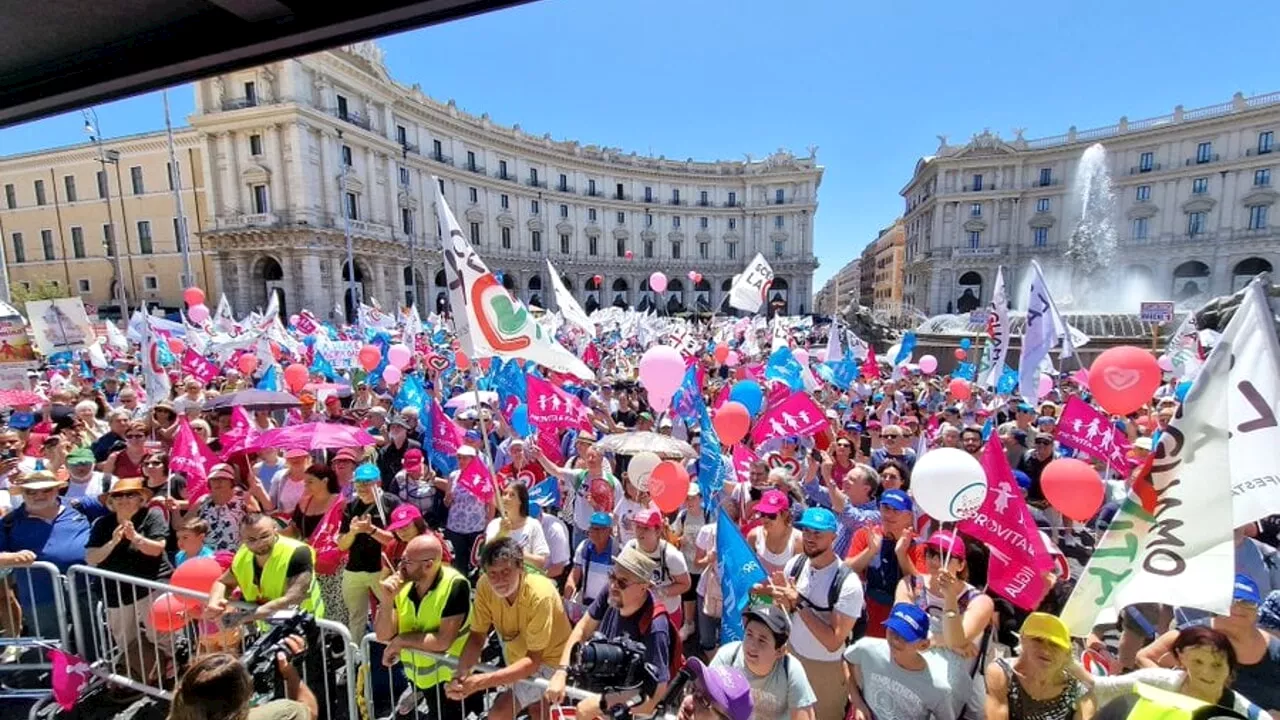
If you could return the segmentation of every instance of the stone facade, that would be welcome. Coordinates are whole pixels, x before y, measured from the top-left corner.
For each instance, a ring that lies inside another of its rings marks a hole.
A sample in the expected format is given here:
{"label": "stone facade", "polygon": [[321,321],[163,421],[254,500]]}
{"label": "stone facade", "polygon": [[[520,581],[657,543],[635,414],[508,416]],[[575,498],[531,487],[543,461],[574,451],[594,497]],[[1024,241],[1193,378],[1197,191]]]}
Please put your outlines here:
{"label": "stone facade", "polygon": [[856,257],[844,266],[815,294],[813,305],[816,313],[834,316],[842,314],[849,305],[859,300],[861,283],[861,257]]}

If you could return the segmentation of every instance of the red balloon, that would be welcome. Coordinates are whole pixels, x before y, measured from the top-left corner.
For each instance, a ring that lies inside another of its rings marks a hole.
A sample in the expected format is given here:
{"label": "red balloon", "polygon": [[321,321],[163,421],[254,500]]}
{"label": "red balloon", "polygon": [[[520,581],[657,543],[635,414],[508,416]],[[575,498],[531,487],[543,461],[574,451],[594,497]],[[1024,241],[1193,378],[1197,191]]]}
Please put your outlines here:
{"label": "red balloon", "polygon": [[257,369],[259,362],[257,356],[251,353],[245,353],[240,356],[237,362],[238,368],[244,375],[251,375]]}
{"label": "red balloon", "polygon": [[1041,476],[1041,487],[1046,499],[1065,516],[1080,522],[1088,522],[1096,513],[1104,500],[1104,489],[1103,482],[1094,468],[1084,461],[1072,458],[1060,458],[1052,461],[1045,465]]}
{"label": "red balloon", "polygon": [[167,344],[170,351],[176,355],[182,354],[185,349],[185,345],[181,339],[177,338],[170,338]]}
{"label": "red balloon", "polygon": [[359,350],[357,359],[361,367],[367,372],[371,372],[378,367],[381,362],[381,353],[378,348],[372,345],[365,345]]}
{"label": "red balloon", "polygon": [[959,400],[969,400],[972,394],[972,389],[970,385],[967,381],[957,378],[950,381],[948,388],[951,395]]}
{"label": "red balloon", "polygon": [[967,357],[967,351],[962,348],[956,348],[954,351],[955,358],[959,361],[964,361]]}
{"label": "red balloon", "polygon": [[203,305],[206,299],[206,295],[201,288],[193,286],[184,290],[183,294],[184,300],[188,306]]}
{"label": "red balloon", "polygon": [[598,274],[593,276],[593,279],[596,284],[599,285],[602,283],[603,279],[604,278],[600,275]]}
{"label": "red balloon", "polygon": [[1162,373],[1157,360],[1149,351],[1133,346],[1121,346],[1108,349],[1095,359],[1089,370],[1088,384],[1095,401],[1107,412],[1119,415],[1127,415],[1138,410],[1151,401],[1153,395],[1162,383]]}
{"label": "red balloon", "polygon": [[491,360],[489,357],[483,357],[479,359],[478,363],[480,370],[487,373],[489,371]]}
{"label": "red balloon", "polygon": [[283,374],[286,385],[291,392],[297,392],[303,389],[308,379],[309,375],[308,369],[303,364],[295,363],[286,367]]}
{"label": "red balloon", "polygon": [[[188,559],[175,569],[170,580],[170,584],[177,587],[203,593],[208,593],[217,579],[222,576],[223,570],[216,560],[210,557],[199,557]],[[198,599],[179,595],[178,597],[189,605],[198,606],[204,604]]]}
{"label": "red balloon", "polygon": [[717,410],[713,418],[713,426],[720,441],[726,445],[732,445],[738,443],[748,432],[750,425],[750,414],[744,405],[735,401],[728,401]]}
{"label": "red balloon", "polygon": [[716,361],[723,364],[727,359],[730,351],[728,345],[724,343],[718,343],[715,348],[713,354]]}
{"label": "red balloon", "polygon": [[629,260],[633,258],[634,256],[633,252],[631,250],[627,250],[625,253],[625,258]]}
{"label": "red balloon", "polygon": [[690,477],[683,464],[672,461],[663,461],[655,467],[649,478],[649,490],[652,500],[664,514],[673,513],[681,507],[686,499],[690,482]]}
{"label": "red balloon", "polygon": [[465,371],[469,369],[471,365],[470,358],[461,351],[455,352],[455,366],[460,370]]}
{"label": "red balloon", "polygon": [[168,633],[182,629],[188,622],[189,606],[172,593],[164,593],[153,601],[149,614],[149,618],[152,626],[159,632]]}

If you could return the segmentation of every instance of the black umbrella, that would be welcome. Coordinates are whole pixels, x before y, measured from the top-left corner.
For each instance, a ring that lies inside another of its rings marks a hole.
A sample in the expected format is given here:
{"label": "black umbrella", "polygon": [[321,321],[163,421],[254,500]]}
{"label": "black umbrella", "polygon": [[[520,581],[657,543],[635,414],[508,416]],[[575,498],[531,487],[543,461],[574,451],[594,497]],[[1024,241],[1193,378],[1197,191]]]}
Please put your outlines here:
{"label": "black umbrella", "polygon": [[267,411],[296,408],[300,406],[300,402],[297,397],[288,393],[281,392],[251,389],[219,396],[206,402],[203,407],[204,411],[227,410],[239,406],[251,411]]}

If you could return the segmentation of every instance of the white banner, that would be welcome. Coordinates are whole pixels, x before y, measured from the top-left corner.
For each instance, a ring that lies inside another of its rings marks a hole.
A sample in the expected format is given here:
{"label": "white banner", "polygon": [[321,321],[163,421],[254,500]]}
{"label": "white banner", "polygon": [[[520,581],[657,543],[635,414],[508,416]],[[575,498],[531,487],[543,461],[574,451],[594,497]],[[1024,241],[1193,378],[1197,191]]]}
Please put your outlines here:
{"label": "white banner", "polygon": [[[1227,429],[1226,446],[1227,467],[1233,494],[1234,526],[1238,527],[1280,512],[1280,474],[1277,470],[1277,460],[1280,456],[1280,430],[1276,416],[1280,409],[1280,351],[1264,284],[1255,279],[1247,288],[1241,303],[1214,349],[1214,353],[1229,353],[1232,359],[1227,368],[1225,421],[1218,427]],[[1220,435],[1215,439],[1220,443],[1224,442]]]}
{"label": "white banner", "polygon": [[1010,330],[1008,318],[1008,301],[1002,267],[998,269],[988,314],[986,331],[991,341],[988,347],[991,366],[987,375],[983,380],[983,384],[990,388],[994,387],[1003,373],[1007,361],[1010,344]]}
{"label": "white banner", "polygon": [[563,318],[567,321],[579,327],[592,337],[596,337],[596,324],[592,322],[576,300],[564,285],[560,275],[548,259],[546,263],[549,271],[556,304]]}
{"label": "white banner", "polygon": [[27,301],[26,308],[31,329],[37,348],[46,356],[68,351],[83,349],[96,342],[96,336],[85,311],[82,299],[78,297],[36,301]]}
{"label": "white banner", "polygon": [[316,343],[316,348],[334,369],[348,369],[354,366],[358,354],[364,343],[357,340],[344,340],[340,341],[329,340]]}
{"label": "white banner", "polygon": [[1032,275],[1026,313],[1026,322],[1019,365],[1020,394],[1033,404],[1038,400],[1038,388],[1041,363],[1048,355],[1057,336],[1054,319],[1053,303],[1046,283],[1038,263],[1032,259],[1031,264]]}
{"label": "white banner", "polygon": [[772,282],[774,273],[762,254],[758,253],[740,275],[735,277],[730,290],[729,303],[731,307],[751,313],[756,313],[767,299],[768,290]]}

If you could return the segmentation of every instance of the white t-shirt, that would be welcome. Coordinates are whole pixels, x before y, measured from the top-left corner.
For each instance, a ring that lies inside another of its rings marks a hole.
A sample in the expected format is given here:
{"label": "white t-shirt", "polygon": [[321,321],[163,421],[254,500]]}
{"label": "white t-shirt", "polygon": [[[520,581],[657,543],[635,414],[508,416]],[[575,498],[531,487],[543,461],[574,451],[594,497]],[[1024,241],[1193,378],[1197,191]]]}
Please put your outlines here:
{"label": "white t-shirt", "polygon": [[277,512],[291,514],[299,503],[305,491],[305,482],[300,480],[295,481],[290,478],[286,469],[279,472],[272,481],[272,488],[279,488],[274,492],[278,497],[278,503]]}
{"label": "white t-shirt", "polygon": [[[603,553],[597,554],[590,539],[579,542],[574,555],[574,565],[582,570],[584,583],[580,583],[580,593],[575,599],[581,601],[586,598],[584,605],[589,605],[591,599],[599,597],[608,583],[608,576],[613,566],[613,560],[618,547],[615,541],[609,541],[613,550]],[[587,565],[587,557],[588,547],[592,552],[590,568]]]}
{"label": "white t-shirt", "polygon": [[87,481],[83,483],[73,482],[68,483],[64,499],[71,500],[83,498],[87,497],[95,499],[106,491],[103,472],[93,471]]}
{"label": "white t-shirt", "polygon": [[635,537],[634,515],[643,509],[657,509],[652,503],[645,505],[623,496],[616,505],[613,515],[616,525],[616,530],[615,534],[620,545],[624,545],[632,541]]}
{"label": "white t-shirt", "polygon": [[549,550],[547,567],[564,564],[567,572],[571,558],[570,540],[567,527],[563,521],[545,512],[540,517],[540,522]]}
{"label": "white t-shirt", "polygon": [[[527,553],[547,558],[550,553],[548,544],[541,525],[538,521],[531,518],[527,518],[522,528],[510,531],[509,536]],[[485,539],[486,543],[493,541],[500,533],[501,518],[495,518],[488,523],[485,533]]]}
{"label": "white t-shirt", "polygon": [[[828,607],[829,591],[840,563],[838,558],[822,569],[815,569],[805,555],[798,555],[787,562],[783,572],[789,579],[797,562],[806,562],[795,584],[801,595],[818,608]],[[829,651],[818,641],[798,614],[793,614],[791,642],[792,651],[799,657],[820,662],[831,662],[841,660],[843,646],[835,651]],[[834,610],[856,621],[862,614],[865,602],[863,585],[857,574],[851,572],[847,576],[840,590]],[[832,611],[815,610],[816,614],[828,622]]]}
{"label": "white t-shirt", "polygon": [[[699,529],[694,542],[696,549],[701,550],[705,553],[713,549],[716,542],[717,523],[709,522]],[[709,564],[699,576],[698,584],[696,588],[697,594],[705,597],[708,584],[712,582],[718,582],[714,564]]]}
{"label": "white t-shirt", "polygon": [[[653,577],[653,583],[656,597],[658,591],[673,585],[676,577],[689,574],[689,569],[679,548],[664,540],[660,540],[658,550],[653,553],[645,553],[658,564]],[[680,608],[681,600],[679,596],[672,596],[662,595],[661,599],[668,614],[674,614]],[[632,540],[625,545],[640,549],[636,540]]]}

